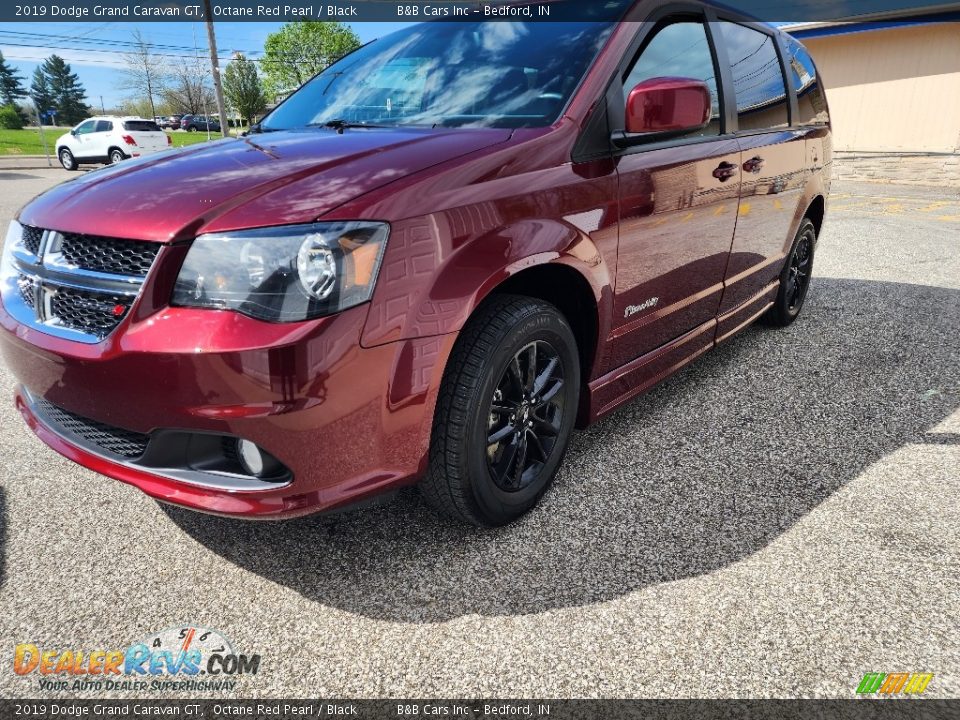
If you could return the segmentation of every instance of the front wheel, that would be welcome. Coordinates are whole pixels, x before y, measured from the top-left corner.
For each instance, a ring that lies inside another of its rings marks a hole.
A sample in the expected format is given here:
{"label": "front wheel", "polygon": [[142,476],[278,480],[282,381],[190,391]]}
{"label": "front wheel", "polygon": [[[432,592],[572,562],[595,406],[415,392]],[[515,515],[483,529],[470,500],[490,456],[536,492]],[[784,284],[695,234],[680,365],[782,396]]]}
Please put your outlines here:
{"label": "front wheel", "polygon": [[70,171],[76,170],[78,166],[77,162],[71,151],[67,148],[63,148],[58,152],[58,157],[65,170]]}
{"label": "front wheel", "polygon": [[808,291],[812,273],[816,242],[816,228],[809,219],[805,218],[800,225],[791,250],[781,274],[779,291],[774,304],[766,314],[763,319],[766,324],[781,327],[789,326],[800,314]]}
{"label": "front wheel", "polygon": [[198,130],[199,129],[195,126],[192,125],[187,127],[187,131],[190,132],[197,132]]}
{"label": "front wheel", "polygon": [[564,457],[576,416],[580,381],[580,371],[576,340],[566,318],[552,305],[541,300],[504,294],[487,303],[467,324],[454,347],[443,379],[434,419],[428,475],[419,483],[422,495],[439,511],[460,521],[487,527],[505,525],[532,509],[549,487]]}

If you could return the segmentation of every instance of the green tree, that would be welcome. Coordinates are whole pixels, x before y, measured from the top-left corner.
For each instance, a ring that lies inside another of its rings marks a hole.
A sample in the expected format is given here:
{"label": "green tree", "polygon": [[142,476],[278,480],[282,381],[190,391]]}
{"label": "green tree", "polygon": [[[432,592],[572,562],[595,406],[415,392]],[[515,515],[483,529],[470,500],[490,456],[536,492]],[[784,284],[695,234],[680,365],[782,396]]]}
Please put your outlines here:
{"label": "green tree", "polygon": [[71,71],[70,65],[57,55],[50,55],[34,72],[30,93],[40,113],[52,108],[57,111],[56,122],[62,125],[74,125],[89,115],[89,110],[84,102],[86,94],[78,76]]}
{"label": "green tree", "polygon": [[4,105],[0,107],[0,128],[17,130],[22,129],[24,125],[23,118],[18,108],[12,105]]}
{"label": "green tree", "polygon": [[41,124],[44,120],[42,114],[52,107],[53,103],[53,96],[48,76],[43,71],[42,66],[38,66],[33,72],[32,81],[29,93],[38,114],[41,115]]}
{"label": "green tree", "polygon": [[255,63],[247,59],[238,52],[225,69],[223,80],[223,89],[229,102],[248,123],[252,125],[254,117],[266,110],[267,100]]}
{"label": "green tree", "polygon": [[3,105],[15,105],[18,99],[26,97],[27,93],[22,84],[23,78],[7,62],[3,56],[2,52],[0,52],[0,99]]}
{"label": "green tree", "polygon": [[359,47],[359,39],[352,29],[340,22],[310,21],[297,21],[288,23],[267,37],[261,67],[264,73],[268,91],[274,96],[294,90],[338,59]]}

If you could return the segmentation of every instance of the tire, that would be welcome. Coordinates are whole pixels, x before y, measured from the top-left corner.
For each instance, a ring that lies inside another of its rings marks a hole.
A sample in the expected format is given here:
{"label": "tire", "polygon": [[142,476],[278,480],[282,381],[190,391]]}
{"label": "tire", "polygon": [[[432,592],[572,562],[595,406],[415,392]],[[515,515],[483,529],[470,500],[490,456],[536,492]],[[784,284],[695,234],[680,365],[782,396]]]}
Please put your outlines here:
{"label": "tire", "polygon": [[790,252],[780,276],[780,287],[774,304],[763,318],[763,323],[776,327],[786,327],[795,321],[800,314],[808,291],[814,263],[817,235],[815,225],[805,217],[800,225]]}
{"label": "tire", "polygon": [[110,151],[108,158],[109,158],[109,164],[116,164],[126,159],[126,155],[118,148],[112,148]]}
{"label": "tire", "polygon": [[61,148],[58,152],[58,157],[62,166],[68,171],[76,171],[78,164],[71,151],[67,148]]}
{"label": "tire", "polygon": [[189,132],[197,132],[198,128],[194,125],[190,125],[185,129]]}
{"label": "tire", "polygon": [[419,485],[421,493],[437,511],[460,521],[485,528],[506,525],[532,509],[550,486],[566,452],[577,411],[580,386],[579,357],[575,337],[565,317],[552,305],[540,300],[514,295],[499,295],[481,307],[469,321],[456,342],[443,377],[433,423],[428,472]]}

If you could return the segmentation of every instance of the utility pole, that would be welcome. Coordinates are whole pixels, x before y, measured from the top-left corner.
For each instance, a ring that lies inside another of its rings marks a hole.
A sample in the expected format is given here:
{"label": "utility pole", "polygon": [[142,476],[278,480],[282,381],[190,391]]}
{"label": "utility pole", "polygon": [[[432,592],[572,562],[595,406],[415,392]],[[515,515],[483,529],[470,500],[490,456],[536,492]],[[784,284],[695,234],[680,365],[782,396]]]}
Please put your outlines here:
{"label": "utility pole", "polygon": [[39,106],[34,100],[33,102],[34,108],[37,118],[39,134],[44,149],[44,153],[47,159],[48,167],[52,167],[52,164],[49,151],[44,132],[43,125],[43,121]]}
{"label": "utility pole", "polygon": [[211,0],[204,0],[204,4],[210,56],[212,75],[220,120],[222,135],[226,137],[229,133],[229,127],[225,107],[221,82],[216,42],[212,18],[213,17],[211,4]]}
{"label": "utility pole", "polygon": [[105,109],[102,95],[100,95],[101,106],[102,114],[105,115]]}

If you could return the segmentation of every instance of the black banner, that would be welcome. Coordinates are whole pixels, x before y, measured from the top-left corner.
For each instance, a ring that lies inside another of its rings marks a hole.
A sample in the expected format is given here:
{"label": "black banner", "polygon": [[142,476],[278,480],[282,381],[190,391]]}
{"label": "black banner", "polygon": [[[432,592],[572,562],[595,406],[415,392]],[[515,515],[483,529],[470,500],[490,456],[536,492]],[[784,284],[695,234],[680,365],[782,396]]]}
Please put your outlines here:
{"label": "black banner", "polygon": [[[546,0],[530,3],[499,0],[328,0],[324,3],[310,0],[212,0],[209,13],[214,21],[249,22],[289,21],[302,19],[364,22],[445,20],[450,21],[559,21],[618,20],[633,0],[610,0],[603,2],[588,0]],[[0,3],[0,22],[151,22],[201,21],[207,19],[205,0],[33,0]],[[905,12],[922,15],[953,9],[960,19],[960,2],[955,7],[928,0],[729,0],[721,4],[756,19],[768,21],[819,21],[843,18],[880,18]]]}
{"label": "black banner", "polygon": [[212,720],[247,718],[254,720],[302,720],[306,718],[422,719],[449,718],[531,718],[539,720],[611,720],[641,718],[653,720],[722,720],[731,719],[812,720],[825,719],[874,720],[922,718],[932,720],[955,718],[960,714],[960,700],[580,700],[284,700],[270,699],[248,700],[139,700],[0,700],[0,715],[3,719],[30,718],[37,720],[70,720],[74,718],[182,718]]}

